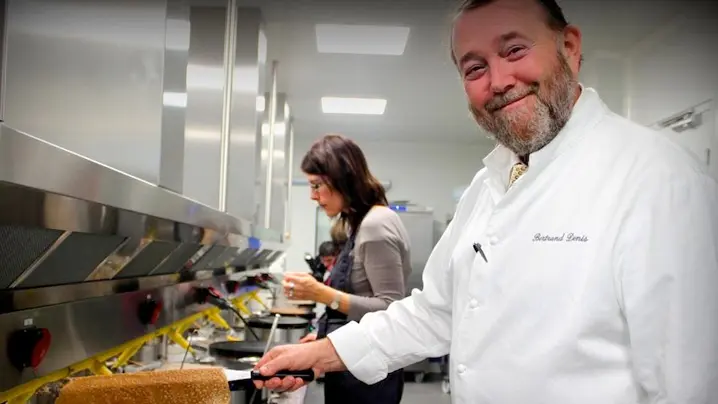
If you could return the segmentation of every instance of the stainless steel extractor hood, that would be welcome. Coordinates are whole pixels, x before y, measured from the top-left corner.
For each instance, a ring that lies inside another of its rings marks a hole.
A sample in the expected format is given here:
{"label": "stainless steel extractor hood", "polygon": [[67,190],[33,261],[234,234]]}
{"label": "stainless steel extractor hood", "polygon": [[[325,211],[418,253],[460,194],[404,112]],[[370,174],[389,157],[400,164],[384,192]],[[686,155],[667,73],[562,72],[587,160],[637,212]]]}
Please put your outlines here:
{"label": "stainless steel extractor hood", "polygon": [[218,211],[152,184],[138,179],[6,126],[0,125],[0,331],[0,346],[6,347],[11,333],[35,324],[51,333],[53,340],[46,356],[32,375],[15,367],[5,356],[7,349],[0,351],[0,392],[33,378],[67,366],[149,332],[137,314],[137,308],[150,296],[164,306],[163,314],[152,327],[161,327],[208,308],[187,299],[195,286],[213,286],[223,291],[225,281],[241,278],[244,271],[267,266],[283,253],[284,246],[279,239],[261,240],[254,237],[252,224]]}

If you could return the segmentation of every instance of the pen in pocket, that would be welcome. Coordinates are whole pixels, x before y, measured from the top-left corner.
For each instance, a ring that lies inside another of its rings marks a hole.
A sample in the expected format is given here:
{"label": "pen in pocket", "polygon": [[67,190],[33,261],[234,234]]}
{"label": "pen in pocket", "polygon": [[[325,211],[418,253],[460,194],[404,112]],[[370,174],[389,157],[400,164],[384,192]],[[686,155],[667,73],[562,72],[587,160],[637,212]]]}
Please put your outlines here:
{"label": "pen in pocket", "polygon": [[488,263],[485,253],[483,251],[481,244],[480,244],[477,242],[473,244],[473,248],[475,252],[479,253],[485,262]]}

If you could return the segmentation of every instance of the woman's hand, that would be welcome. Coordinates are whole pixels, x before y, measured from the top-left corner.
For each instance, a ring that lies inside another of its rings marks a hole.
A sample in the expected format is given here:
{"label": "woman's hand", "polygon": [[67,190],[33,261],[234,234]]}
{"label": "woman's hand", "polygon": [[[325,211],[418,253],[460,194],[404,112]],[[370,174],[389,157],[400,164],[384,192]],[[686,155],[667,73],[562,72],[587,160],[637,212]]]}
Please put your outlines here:
{"label": "woman's hand", "polygon": [[284,293],[287,298],[295,300],[306,300],[317,301],[321,290],[324,285],[319,282],[309,273],[285,273],[283,282]]}
{"label": "woman's hand", "polygon": [[317,338],[317,334],[315,333],[311,333],[300,339],[299,343],[303,343],[312,342],[316,340]]}

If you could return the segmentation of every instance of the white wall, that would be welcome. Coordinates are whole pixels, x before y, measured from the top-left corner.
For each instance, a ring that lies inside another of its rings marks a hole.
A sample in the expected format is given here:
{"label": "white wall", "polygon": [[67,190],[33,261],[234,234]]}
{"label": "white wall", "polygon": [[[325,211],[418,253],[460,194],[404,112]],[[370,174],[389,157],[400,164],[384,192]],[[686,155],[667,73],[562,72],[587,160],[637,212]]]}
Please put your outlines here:
{"label": "white wall", "polygon": [[[380,181],[392,182],[387,197],[391,200],[409,200],[414,203],[434,208],[436,220],[445,221],[448,214],[452,214],[454,209],[453,189],[468,184],[478,170],[483,167],[482,159],[491,151],[490,143],[480,141],[480,135],[477,131],[477,142],[472,144],[412,142],[370,141],[356,140],[366,155],[370,169]],[[299,167],[302,158],[314,139],[310,138],[302,138],[295,141],[295,178],[302,176]],[[294,198],[308,198],[309,194],[292,196]]]}
{"label": "white wall", "polygon": [[718,37],[718,27],[715,23],[714,11],[703,10],[699,6],[710,7],[709,2],[691,2],[692,7],[686,7],[684,15],[679,16],[671,23],[661,28],[639,45],[629,56],[628,93],[630,104],[628,111],[631,119],[644,124],[651,124],[672,114],[704,101],[715,98],[718,93],[718,58],[715,51],[715,41]]}
{"label": "white wall", "polygon": [[627,107],[625,87],[626,87],[626,60],[623,55],[604,52],[592,52],[585,55],[584,64],[580,72],[579,79],[585,86],[594,88],[607,106],[614,112],[625,116]]}
{"label": "white wall", "polygon": [[[479,141],[481,135],[477,133],[477,142],[473,144],[466,144],[376,141],[368,142],[357,140],[367,158],[371,170],[378,179],[384,182],[392,182],[387,196],[391,200],[408,200],[414,203],[433,208],[436,221],[442,224],[446,222],[447,216],[453,214],[455,205],[454,196],[455,189],[468,185],[477,171],[483,167],[482,159],[492,150],[491,143]],[[303,260],[304,253],[315,253],[316,204],[309,199],[309,188],[303,185],[296,185],[292,187],[291,226],[291,243],[287,255],[287,270],[305,270],[307,267]],[[295,178],[302,178],[299,168],[303,156],[310,146],[314,138],[297,138],[295,142]],[[444,229],[439,225],[436,232],[440,232]]]}
{"label": "white wall", "polygon": [[688,7],[670,23],[650,35],[628,55],[627,86],[627,112],[630,119],[649,126],[690,108],[697,108],[703,120],[701,127],[679,133],[669,129],[663,130],[669,137],[689,150],[701,161],[709,163],[709,168],[718,178],[718,135],[716,131],[718,114],[714,113],[718,98],[718,56],[715,51],[715,41],[718,37],[718,27],[715,23],[715,12],[710,10],[710,2],[690,2],[692,7]]}

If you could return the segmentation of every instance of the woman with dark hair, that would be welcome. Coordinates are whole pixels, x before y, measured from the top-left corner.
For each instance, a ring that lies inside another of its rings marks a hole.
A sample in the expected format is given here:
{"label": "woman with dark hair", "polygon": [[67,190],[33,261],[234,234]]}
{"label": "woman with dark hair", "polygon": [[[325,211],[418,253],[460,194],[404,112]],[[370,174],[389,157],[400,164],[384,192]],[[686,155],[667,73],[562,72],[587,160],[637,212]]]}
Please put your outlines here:
{"label": "woman with dark hair", "polygon": [[[386,309],[391,302],[405,297],[407,279],[411,271],[409,237],[398,215],[389,208],[383,186],[370,172],[363,152],[352,140],[339,135],[328,135],[315,142],[302,160],[301,169],[307,177],[311,190],[311,198],[321,206],[327,215],[337,220],[336,226],[343,226],[347,238],[332,269],[328,284],[322,284],[308,274],[296,273],[285,274],[284,285],[285,294],[292,299],[310,300],[327,305],[326,311],[319,321],[318,333],[306,336],[301,342],[306,342],[321,338],[350,321],[358,321],[367,313]],[[358,380],[348,372],[333,372],[325,375],[325,404],[354,403],[399,404],[403,393],[403,372],[398,370],[379,383],[368,385]]]}

